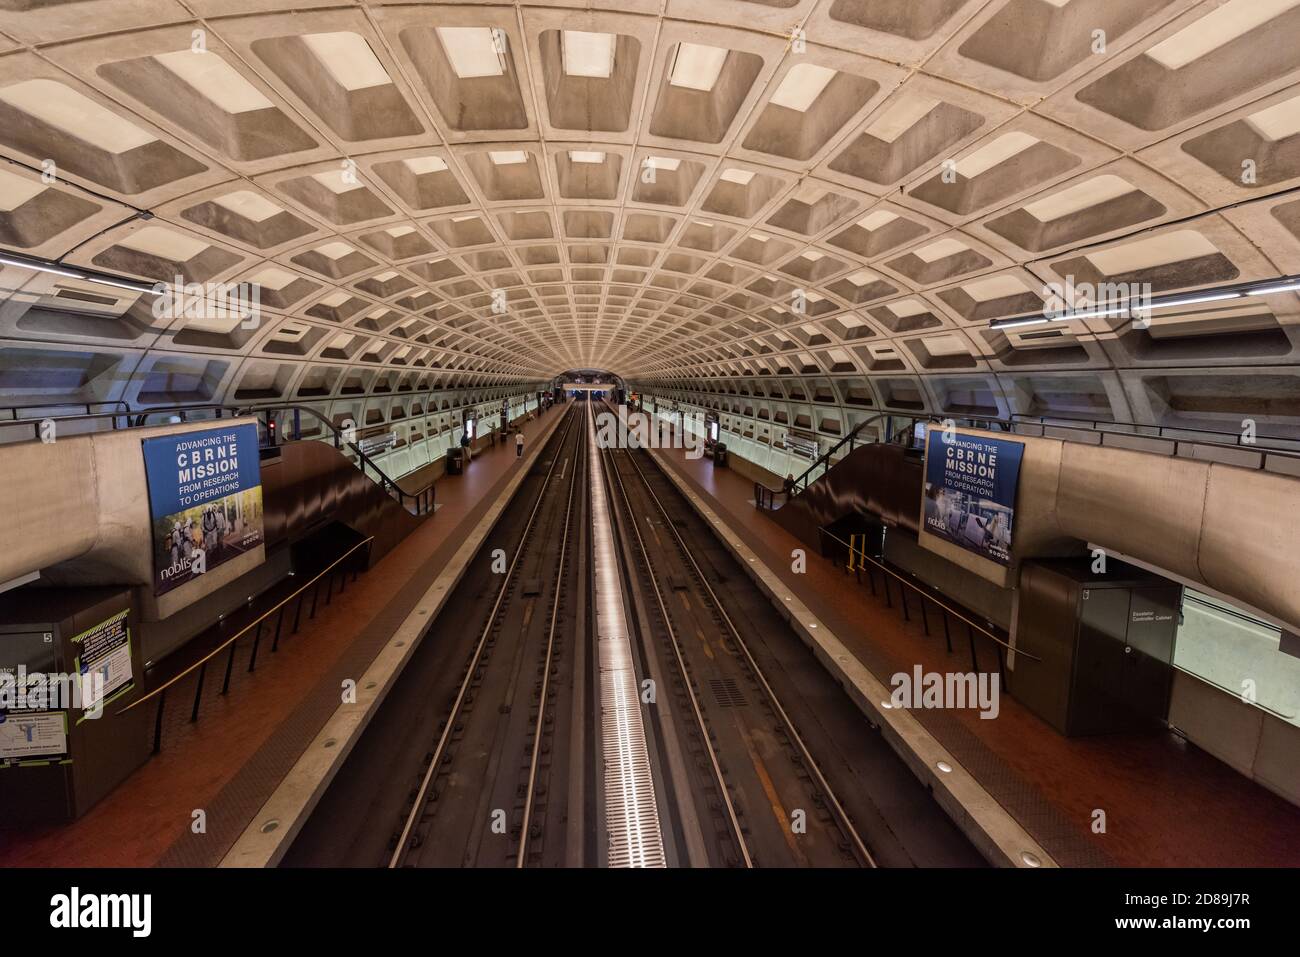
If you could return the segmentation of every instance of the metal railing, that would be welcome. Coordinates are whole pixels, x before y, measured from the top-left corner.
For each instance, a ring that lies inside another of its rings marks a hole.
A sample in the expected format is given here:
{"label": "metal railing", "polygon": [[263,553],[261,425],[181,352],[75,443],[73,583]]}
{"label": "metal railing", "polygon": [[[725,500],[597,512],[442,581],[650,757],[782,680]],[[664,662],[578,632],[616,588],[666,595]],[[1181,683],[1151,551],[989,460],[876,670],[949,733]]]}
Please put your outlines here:
{"label": "metal railing", "polygon": [[180,670],[158,686],[118,711],[120,716],[158,698],[158,707],[155,719],[153,753],[161,751],[163,723],[167,691],[188,676],[198,672],[190,718],[191,723],[197,722],[208,665],[224,651],[228,653],[220,695],[227,695],[232,678],[237,643],[251,632],[254,636],[247,672],[255,670],[264,625],[274,616],[275,621],[271,652],[278,651],[286,610],[296,599],[297,605],[292,617],[291,634],[297,634],[308,590],[312,591],[309,619],[315,619],[320,585],[328,578],[325,605],[331,604],[336,579],[340,595],[345,591],[349,573],[354,582],[359,574],[356,561],[350,569],[342,566],[364,548],[368,556],[374,538],[370,537],[357,543],[306,582],[252,621],[221,642],[214,648]]}
{"label": "metal railing", "polygon": [[[826,452],[821,455],[806,469],[794,478],[792,487],[778,490],[769,488],[755,481],[755,504],[759,509],[774,510],[777,496],[784,496],[786,501],[803,491],[814,481],[827,471],[842,457],[852,452],[857,445],[894,441],[898,437],[910,434],[910,428],[918,422],[932,420],[931,415],[909,417],[886,413],[877,413],[863,420]],[[882,438],[866,441],[859,439],[860,432],[883,420],[886,424]],[[909,429],[895,430],[892,422],[896,419],[907,422]]]}
{"label": "metal railing", "polygon": [[[231,412],[235,407],[216,404],[194,404],[152,407],[145,409],[134,409],[124,399],[104,402],[78,403],[74,402],[37,404],[0,407],[0,413],[7,413],[10,417],[0,420],[0,425],[26,424],[38,430],[42,421],[49,419],[56,422],[77,421],[109,420],[111,430],[141,427],[153,416],[175,416],[181,421],[190,421],[189,413],[208,411],[217,413],[211,418],[220,418],[224,412]],[[42,416],[17,414],[31,410],[63,408],[83,408],[87,411],[82,413]],[[91,411],[98,406],[110,407],[102,411]]]}
{"label": "metal railing", "polygon": [[821,526],[818,530],[823,540],[822,552],[826,552],[824,541],[829,540],[843,547],[848,557],[843,568],[846,574],[853,572],[860,584],[862,571],[866,571],[872,594],[878,595],[874,573],[880,572],[887,607],[893,607],[890,580],[897,582],[902,614],[905,621],[911,622],[911,610],[906,599],[909,591],[918,596],[924,631],[927,636],[931,633],[926,601],[940,609],[947,651],[953,651],[949,621],[950,617],[965,624],[973,670],[979,671],[975,640],[977,632],[996,646],[1000,673],[1005,687],[1006,682],[1005,659],[1009,652],[1033,661],[1042,661],[1039,657],[1014,647],[992,630],[991,623],[981,624],[944,600],[947,596],[932,586],[920,583],[912,576],[903,574],[867,551],[868,535],[851,535],[848,542]]}
{"label": "metal railing", "polygon": [[1289,439],[1282,436],[1248,436],[1244,431],[1217,430],[1191,427],[1148,424],[1056,416],[1037,416],[1015,413],[1009,421],[1014,426],[1034,425],[1041,429],[1055,428],[1076,430],[1099,434],[1103,445],[1107,435],[1119,435],[1155,439],[1171,443],[1173,454],[1178,454],[1188,445],[1238,449],[1291,458],[1300,458],[1300,438]]}
{"label": "metal railing", "polygon": [[[1169,444],[1169,456],[1181,456],[1196,448],[1228,448],[1259,453],[1260,460],[1255,467],[1263,470],[1270,456],[1300,460],[1300,439],[1293,440],[1278,436],[1254,436],[1250,441],[1240,432],[1100,420],[1077,419],[1059,416],[1033,416],[1017,412],[1008,419],[980,416],[969,416],[956,419],[929,414],[908,417],[881,412],[861,421],[843,438],[794,479],[793,491],[771,489],[755,481],[755,505],[761,509],[771,510],[776,507],[777,496],[791,497],[800,493],[827,471],[842,457],[852,452],[857,445],[895,441],[908,436],[917,423],[938,423],[952,421],[960,427],[977,428],[1011,434],[1043,435],[1050,428],[1071,429],[1098,435],[1098,445],[1107,445],[1106,435],[1156,439]],[[885,419],[886,425],[881,437],[868,442],[858,438],[862,430]],[[895,430],[894,419],[907,424],[907,429]],[[1273,443],[1294,442],[1296,447],[1291,449]],[[1038,428],[1038,433],[1025,432],[1029,426]]]}
{"label": "metal railing", "polygon": [[415,492],[407,492],[383,471],[349,436],[349,431],[339,427],[318,410],[310,406],[296,405],[276,405],[246,408],[240,414],[257,416],[261,421],[261,432],[267,436],[266,447],[274,447],[279,444],[279,428],[272,417],[279,414],[290,414],[292,424],[291,441],[302,441],[302,417],[305,412],[322,424],[331,438],[336,449],[354,454],[359,469],[366,475],[368,468],[373,474],[372,479],[409,511],[416,515],[424,515],[433,511],[436,503],[435,484],[431,482]]}
{"label": "metal railing", "polygon": [[0,420],[0,424],[25,421],[33,417],[19,414],[31,410],[50,409],[83,408],[87,415],[93,414],[92,409],[97,406],[109,406],[125,414],[129,414],[131,410],[129,404],[122,400],[108,400],[104,401],[41,403],[1,407],[0,412],[8,415],[7,419]]}

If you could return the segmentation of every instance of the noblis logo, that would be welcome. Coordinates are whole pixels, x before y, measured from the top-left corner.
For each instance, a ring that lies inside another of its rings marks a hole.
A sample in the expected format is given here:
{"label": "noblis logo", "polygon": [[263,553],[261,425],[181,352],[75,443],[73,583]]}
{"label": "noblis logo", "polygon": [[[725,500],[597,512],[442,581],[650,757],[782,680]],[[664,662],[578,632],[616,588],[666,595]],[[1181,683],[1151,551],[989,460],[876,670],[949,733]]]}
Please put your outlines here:
{"label": "noblis logo", "polygon": [[51,899],[50,926],[57,929],[130,929],[135,938],[149,937],[151,931],[151,894],[84,894],[75,885],[68,894],[56,894]]}

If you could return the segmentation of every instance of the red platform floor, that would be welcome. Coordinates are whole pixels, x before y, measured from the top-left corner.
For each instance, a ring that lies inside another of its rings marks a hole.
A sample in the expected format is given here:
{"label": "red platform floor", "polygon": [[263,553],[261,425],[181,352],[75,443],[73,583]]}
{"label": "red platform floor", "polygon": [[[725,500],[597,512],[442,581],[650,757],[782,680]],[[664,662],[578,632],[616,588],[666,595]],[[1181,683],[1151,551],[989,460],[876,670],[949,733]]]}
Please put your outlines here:
{"label": "red platform floor", "polygon": [[[1300,810],[1169,731],[1066,739],[1008,695],[1002,695],[998,719],[982,720],[976,711],[914,711],[919,720],[1063,866],[1300,866]],[[930,616],[932,634],[927,636],[914,601],[910,623],[903,620],[895,593],[893,609],[871,592],[864,575],[861,585],[841,567],[809,551],[807,572],[792,572],[791,550],[807,546],[753,506],[754,482],[727,468],[715,468],[710,458],[688,459],[683,450],[663,449],[658,454],[700,493],[724,521],[887,687],[891,675],[919,664],[927,671],[970,670],[970,657],[964,629],[953,628],[953,653],[948,653],[933,609]],[[1093,833],[1094,810],[1105,810],[1106,833]],[[989,667],[994,660],[991,643],[979,649],[981,667]]]}
{"label": "red platform floor", "polygon": [[[188,707],[169,707],[163,750],[75,824],[21,833],[0,828],[0,866],[215,865],[338,703],[337,673],[357,674],[413,607],[517,469],[513,447],[485,448],[463,475],[438,482],[439,511],[270,655],[262,653],[255,674],[240,677],[226,698],[206,694],[199,723],[189,724]],[[1300,864],[1300,810],[1169,733],[1066,739],[1004,695],[998,720],[980,720],[974,712],[917,711],[923,723],[1059,862],[1066,865],[1293,866]],[[939,635],[926,636],[915,612],[911,624],[831,563],[813,557],[804,575],[790,573],[790,551],[803,545],[752,507],[753,482],[706,459],[688,461],[681,451],[661,453],[804,602],[885,682],[897,670],[968,668],[969,656],[955,634],[953,659]],[[556,410],[525,426],[529,457],[561,419]],[[191,833],[192,811],[207,811],[207,834]],[[1107,833],[1092,833],[1093,810],[1106,810]],[[190,700],[183,685],[176,698]]]}
{"label": "red platform floor", "polygon": [[[438,511],[309,620],[271,655],[264,641],[255,672],[246,674],[248,647],[242,647],[234,669],[236,679],[227,698],[215,694],[215,681],[207,682],[198,723],[189,722],[194,687],[189,678],[169,694],[162,750],[74,824],[24,831],[0,828],[0,866],[211,866],[217,863],[339,703],[339,674],[358,676],[444,567],[516,472],[529,461],[561,419],[566,406],[557,407],[523,426],[526,442],[524,465],[517,460],[513,440],[478,450],[462,476],[440,478],[437,484]],[[206,811],[207,833],[194,835],[191,825],[196,808]]]}

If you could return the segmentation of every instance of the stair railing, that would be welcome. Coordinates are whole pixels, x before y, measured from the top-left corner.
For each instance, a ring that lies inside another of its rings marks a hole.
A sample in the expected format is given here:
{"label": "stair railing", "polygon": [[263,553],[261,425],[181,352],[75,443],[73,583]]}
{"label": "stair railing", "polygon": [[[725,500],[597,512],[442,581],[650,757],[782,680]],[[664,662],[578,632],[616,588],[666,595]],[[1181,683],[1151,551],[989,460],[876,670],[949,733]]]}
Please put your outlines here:
{"label": "stair railing", "polygon": [[[315,408],[301,405],[235,406],[208,404],[133,409],[125,402],[108,403],[64,403],[6,407],[13,417],[0,420],[0,426],[16,423],[30,425],[34,438],[41,440],[46,421],[52,421],[57,429],[59,423],[108,421],[110,430],[119,430],[145,427],[151,424],[150,419],[161,417],[182,422],[217,420],[252,415],[259,419],[259,445],[263,448],[275,448],[281,441],[275,417],[283,412],[292,414],[292,441],[302,440],[302,418],[304,414],[313,417],[324,426],[336,449],[352,453],[359,469],[414,515],[423,515],[432,512],[436,505],[434,482],[414,492],[407,492],[382,470],[351,438],[349,430],[342,429]],[[89,409],[84,413],[47,416],[18,416],[18,412],[69,407]],[[89,410],[93,405],[112,405],[111,410],[95,412]],[[208,413],[205,418],[192,418],[197,413]]]}

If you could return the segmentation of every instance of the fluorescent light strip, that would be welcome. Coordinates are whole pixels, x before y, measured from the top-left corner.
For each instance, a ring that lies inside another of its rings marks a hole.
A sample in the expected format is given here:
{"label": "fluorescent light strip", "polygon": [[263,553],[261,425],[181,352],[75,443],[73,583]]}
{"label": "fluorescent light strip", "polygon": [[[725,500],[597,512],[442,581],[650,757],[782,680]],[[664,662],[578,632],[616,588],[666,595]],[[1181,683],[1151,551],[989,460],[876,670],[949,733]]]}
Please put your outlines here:
{"label": "fluorescent light strip", "polygon": [[1249,296],[1260,296],[1291,291],[1300,291],[1300,280],[1295,280],[1276,285],[1268,286],[1251,290],[1245,294]]}
{"label": "fluorescent light strip", "polygon": [[994,320],[989,324],[992,329],[1003,329],[1049,322],[1066,322],[1080,319],[1095,318],[1136,313],[1140,315],[1158,309],[1166,309],[1213,302],[1228,301],[1254,296],[1263,296],[1288,292],[1300,292],[1300,276],[1280,276],[1269,279],[1204,290],[1199,292],[1154,297],[1147,303],[1131,300],[1059,314],[1028,315]]}
{"label": "fluorescent light strip", "polygon": [[670,85],[706,92],[711,91],[717,82],[728,55],[728,50],[712,46],[683,42],[677,46],[672,62],[669,67],[669,81]]}
{"label": "fluorescent light strip", "polygon": [[569,76],[606,79],[612,76],[615,53],[615,38],[613,34],[564,30],[561,35],[563,71]]}
{"label": "fluorescent light strip", "polygon": [[18,267],[84,281],[117,287],[140,293],[162,294],[155,286],[127,279],[120,279],[99,273],[79,270],[46,260],[4,254],[0,256],[0,264]]}
{"label": "fluorescent light strip", "polygon": [[[147,286],[134,284],[128,280],[120,280],[91,274],[87,274],[83,278],[87,281],[99,284],[116,287],[136,292],[158,295],[164,294],[155,286]],[[171,284],[162,283],[163,287],[170,288]]]}
{"label": "fluorescent light strip", "polygon": [[489,27],[437,27],[436,32],[452,69],[459,79],[478,79],[504,75],[506,68],[504,35]]}
{"label": "fluorescent light strip", "polygon": [[87,278],[83,273],[54,265],[35,262],[29,262],[4,255],[0,255],[0,264],[30,269],[76,279],[83,279]]}
{"label": "fluorescent light strip", "polygon": [[1015,319],[998,320],[992,327],[998,329],[1005,329],[1044,324],[1050,321],[1046,316]]}
{"label": "fluorescent light strip", "polygon": [[1168,300],[1152,301],[1148,308],[1168,308],[1210,302],[1234,299],[1243,297],[1244,293],[1236,291],[1209,293],[1201,295],[1194,295],[1176,298]]}

